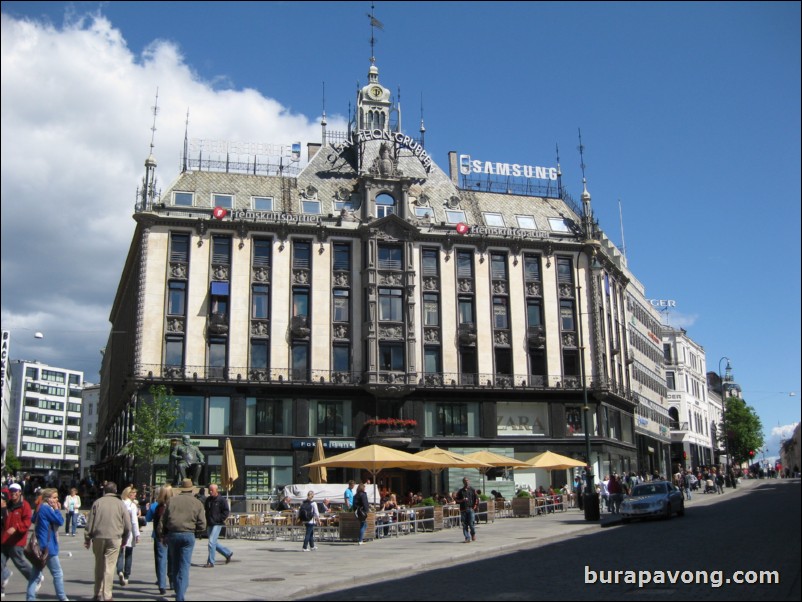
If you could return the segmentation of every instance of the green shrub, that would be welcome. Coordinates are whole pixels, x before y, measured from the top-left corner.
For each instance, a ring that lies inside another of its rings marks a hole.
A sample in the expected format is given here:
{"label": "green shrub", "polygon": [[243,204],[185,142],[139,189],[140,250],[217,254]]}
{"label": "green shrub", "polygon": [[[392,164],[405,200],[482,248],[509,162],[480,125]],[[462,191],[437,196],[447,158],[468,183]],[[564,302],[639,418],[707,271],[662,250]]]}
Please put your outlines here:
{"label": "green shrub", "polygon": [[522,489],[521,488],[516,495],[516,497],[523,498],[530,498],[532,497],[530,493],[526,490]]}

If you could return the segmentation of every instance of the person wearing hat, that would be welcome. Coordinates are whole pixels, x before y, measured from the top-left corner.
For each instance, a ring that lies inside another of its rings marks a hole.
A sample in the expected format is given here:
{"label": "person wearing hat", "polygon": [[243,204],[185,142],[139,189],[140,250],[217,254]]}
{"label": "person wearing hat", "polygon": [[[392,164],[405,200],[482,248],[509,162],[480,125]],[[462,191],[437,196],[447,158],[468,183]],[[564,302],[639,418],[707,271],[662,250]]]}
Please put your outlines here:
{"label": "person wearing hat", "polygon": [[469,543],[476,540],[475,527],[475,513],[478,508],[478,504],[479,500],[476,491],[470,485],[468,477],[463,478],[463,487],[457,493],[455,497],[455,502],[460,504],[460,509],[465,543]]}
{"label": "person wearing hat", "polygon": [[[8,486],[7,501],[4,497],[3,508],[2,534],[0,546],[2,565],[2,589],[4,590],[12,574],[11,570],[6,567],[9,558],[28,582],[33,572],[33,567],[25,557],[23,552],[27,539],[27,534],[32,522],[32,513],[30,505],[22,498],[22,487],[17,483],[13,483]],[[37,585],[37,592],[44,578],[43,573]]]}
{"label": "person wearing hat", "polygon": [[162,518],[163,530],[167,537],[168,553],[177,602],[184,601],[189,582],[189,577],[192,554],[194,549],[196,532],[204,532],[206,528],[205,510],[203,505],[194,495],[193,483],[191,479],[185,478],[178,489],[179,493],[168,500],[164,514]]}

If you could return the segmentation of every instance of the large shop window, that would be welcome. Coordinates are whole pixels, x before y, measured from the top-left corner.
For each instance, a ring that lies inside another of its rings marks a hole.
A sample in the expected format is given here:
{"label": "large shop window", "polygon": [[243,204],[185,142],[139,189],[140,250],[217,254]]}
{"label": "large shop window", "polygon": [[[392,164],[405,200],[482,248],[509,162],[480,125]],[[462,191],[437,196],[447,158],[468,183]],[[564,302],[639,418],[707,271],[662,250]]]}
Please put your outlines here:
{"label": "large shop window", "polygon": [[290,424],[291,414],[291,404],[289,400],[248,397],[246,401],[246,435],[279,435],[290,434],[287,429]]}
{"label": "large shop window", "polygon": [[550,436],[549,403],[517,402],[499,402],[496,404],[497,436]]}
{"label": "large shop window", "polygon": [[230,397],[211,397],[209,403],[209,427],[208,434],[226,435],[230,434]]}
{"label": "large shop window", "polygon": [[479,436],[479,403],[427,403],[425,407],[425,433],[427,437],[441,436],[446,437],[474,437]]}
{"label": "large shop window", "polygon": [[292,465],[293,461],[292,455],[245,455],[245,494],[247,498],[263,498],[272,493],[277,489],[293,483]]}
{"label": "large shop window", "polygon": [[179,410],[174,431],[187,434],[205,434],[205,426],[204,422],[205,408],[205,400],[203,396],[189,396],[181,395],[177,397]]}
{"label": "large shop window", "polygon": [[325,401],[319,400],[310,402],[310,409],[309,416],[310,420],[309,429],[310,434],[317,436],[351,436],[351,401]]}

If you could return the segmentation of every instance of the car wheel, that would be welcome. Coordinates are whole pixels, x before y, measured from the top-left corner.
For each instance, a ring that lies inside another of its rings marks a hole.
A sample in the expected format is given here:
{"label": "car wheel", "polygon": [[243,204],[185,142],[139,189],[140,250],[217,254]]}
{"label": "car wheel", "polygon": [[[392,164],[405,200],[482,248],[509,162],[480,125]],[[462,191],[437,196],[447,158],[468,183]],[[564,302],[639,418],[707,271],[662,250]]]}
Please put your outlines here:
{"label": "car wheel", "polygon": [[677,513],[677,515],[681,517],[685,515],[684,501],[682,501],[680,505],[680,507]]}
{"label": "car wheel", "polygon": [[670,502],[666,502],[664,513],[664,518],[667,520],[671,519],[672,515],[671,507]]}

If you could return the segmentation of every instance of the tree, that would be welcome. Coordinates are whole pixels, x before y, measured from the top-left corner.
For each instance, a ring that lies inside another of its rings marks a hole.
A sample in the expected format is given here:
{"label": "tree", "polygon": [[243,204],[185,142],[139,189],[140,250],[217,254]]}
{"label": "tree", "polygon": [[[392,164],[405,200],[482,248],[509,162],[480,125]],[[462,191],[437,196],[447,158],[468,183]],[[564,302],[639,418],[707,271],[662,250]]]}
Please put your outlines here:
{"label": "tree", "polygon": [[[753,407],[747,405],[743,399],[736,397],[730,397],[725,400],[724,423],[721,430],[721,440],[731,456],[731,462],[739,466],[742,462],[750,460],[749,452],[760,449],[764,441],[762,424]],[[722,428],[726,424],[726,430]]]}
{"label": "tree", "polygon": [[149,476],[148,480],[152,492],[154,473],[152,467],[156,458],[170,452],[170,440],[166,437],[167,433],[175,431],[178,427],[176,423],[179,413],[179,400],[173,396],[172,390],[162,385],[152,385],[149,390],[150,397],[141,397],[133,413],[134,430],[131,439],[128,444],[129,455],[133,457],[135,463],[146,468]]}
{"label": "tree", "polygon": [[5,459],[5,470],[10,474],[15,474],[20,470],[22,464],[20,459],[16,455],[13,446],[9,446],[6,450]]}

